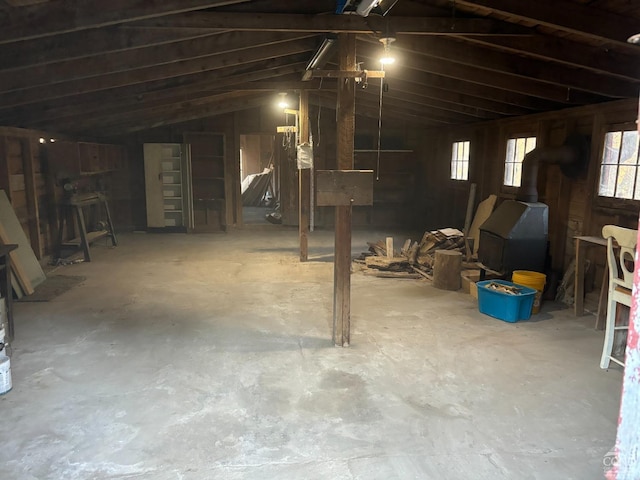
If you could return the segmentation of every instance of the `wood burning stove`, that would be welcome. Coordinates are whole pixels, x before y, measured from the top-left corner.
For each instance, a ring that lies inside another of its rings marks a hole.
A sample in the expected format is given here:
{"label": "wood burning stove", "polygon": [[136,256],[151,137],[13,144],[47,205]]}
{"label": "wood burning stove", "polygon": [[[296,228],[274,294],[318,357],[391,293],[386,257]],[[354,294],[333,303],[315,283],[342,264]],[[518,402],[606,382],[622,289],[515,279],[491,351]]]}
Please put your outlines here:
{"label": "wood burning stove", "polygon": [[542,203],[507,200],[500,205],[480,228],[478,259],[482,265],[488,269],[510,276],[514,270],[526,270],[543,272],[547,253],[548,221],[548,206]]}
{"label": "wood burning stove", "polygon": [[589,158],[589,139],[578,134],[571,134],[566,139],[564,145],[557,147],[537,147],[525,156],[522,168],[522,185],[518,192],[517,199],[504,201],[480,227],[478,259],[485,268],[510,276],[514,270],[524,270],[544,272],[547,254],[548,220],[548,206],[538,202],[537,179],[538,167],[541,163],[559,165],[562,173],[572,179],[584,172]]}

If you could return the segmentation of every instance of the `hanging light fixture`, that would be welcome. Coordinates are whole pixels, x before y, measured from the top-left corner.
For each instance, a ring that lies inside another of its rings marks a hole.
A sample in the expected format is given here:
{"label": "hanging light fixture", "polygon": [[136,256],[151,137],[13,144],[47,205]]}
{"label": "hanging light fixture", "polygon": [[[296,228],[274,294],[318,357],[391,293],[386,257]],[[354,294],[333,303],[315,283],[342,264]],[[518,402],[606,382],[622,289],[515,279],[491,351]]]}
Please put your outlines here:
{"label": "hanging light fixture", "polygon": [[640,45],[640,33],[628,37],[627,42],[633,44]]}
{"label": "hanging light fixture", "polygon": [[281,92],[277,95],[279,95],[277,103],[277,106],[282,109],[285,109],[289,107],[289,105],[287,99],[287,93],[285,92]]}
{"label": "hanging light fixture", "polygon": [[392,64],[395,62],[395,58],[392,53],[390,46],[396,39],[393,37],[388,36],[379,39],[383,46],[383,54],[381,58],[380,57],[380,62],[383,66]]}

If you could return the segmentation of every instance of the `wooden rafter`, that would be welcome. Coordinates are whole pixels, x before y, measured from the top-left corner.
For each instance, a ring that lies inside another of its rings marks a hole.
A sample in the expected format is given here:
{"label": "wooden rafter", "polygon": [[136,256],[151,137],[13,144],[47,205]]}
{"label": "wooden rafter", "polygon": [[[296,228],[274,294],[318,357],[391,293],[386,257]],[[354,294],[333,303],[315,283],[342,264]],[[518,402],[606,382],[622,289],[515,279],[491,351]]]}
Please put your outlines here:
{"label": "wooden rafter", "polygon": [[[180,89],[168,89],[161,92],[163,94],[135,102],[130,99],[126,102],[119,102],[115,106],[105,105],[95,105],[90,110],[91,116],[83,119],[84,111],[78,110],[72,112],[72,114],[46,121],[45,125],[54,125],[63,129],[76,125],[87,129],[96,128],[102,124],[112,124],[127,120],[133,115],[151,111],[155,109],[174,106],[179,107],[187,103],[197,102],[206,99],[213,100],[234,93],[241,95],[246,95],[259,93],[264,94],[266,90],[256,89],[237,88],[236,84],[246,80],[247,75],[237,75],[230,77],[222,78],[215,84],[216,88],[193,90],[188,93],[181,93]],[[249,78],[269,77],[273,79],[278,70],[285,74],[291,71],[293,67],[283,67],[278,69],[257,72]]]}
{"label": "wooden rafter", "polygon": [[473,18],[453,19],[449,16],[439,17],[380,17],[372,16],[365,18],[358,15],[320,15],[229,12],[199,12],[151,19],[136,23],[136,25],[171,28],[211,28],[230,29],[238,31],[269,31],[323,33],[354,33],[363,34],[389,31],[413,35],[456,35],[465,34],[488,35],[522,35],[532,33],[529,29],[491,19]]}
{"label": "wooden rafter", "polygon": [[509,21],[527,21],[584,37],[612,44],[617,44],[618,49],[633,50],[633,46],[628,45],[626,41],[629,36],[638,33],[638,20],[615,14],[571,1],[563,0],[556,0],[552,2],[516,1],[505,0],[456,0],[457,7],[463,10],[467,7],[475,8],[480,7],[486,12],[500,13]]}
{"label": "wooden rafter", "polygon": [[[448,77],[465,80],[485,86],[489,86],[558,102],[583,104],[588,103],[596,103],[602,99],[596,95],[571,89],[563,86],[547,83],[534,78],[521,76],[510,73],[496,71],[476,66],[467,65],[433,57],[427,58],[421,55],[417,55],[411,59],[410,65],[411,69],[434,73]],[[362,46],[359,50],[364,57],[374,61],[379,54],[379,49]]]}
{"label": "wooden rafter", "polygon": [[195,106],[190,104],[183,105],[179,107],[173,106],[148,112],[146,116],[133,119],[127,122],[119,122],[114,127],[96,129],[95,133],[105,137],[112,137],[150,129],[218,115],[226,113],[258,107],[272,101],[272,97],[261,94],[250,94],[243,98],[237,98],[225,101],[219,99]]}
{"label": "wooden rafter", "polygon": [[235,51],[284,43],[308,37],[293,33],[280,33],[274,32],[256,35],[250,38],[240,32],[225,32],[197,38],[179,41],[173,43],[151,46],[123,52],[103,54],[84,58],[64,61],[46,65],[5,71],[0,70],[0,92],[9,91],[99,76],[119,72],[123,72],[161,65],[169,65],[178,62],[184,62],[189,59],[209,57],[213,52],[216,56]]}
{"label": "wooden rafter", "polygon": [[636,55],[632,55],[628,52],[622,53],[610,49],[588,45],[564,38],[545,35],[537,35],[531,38],[521,38],[515,37],[505,38],[482,36],[461,36],[457,38],[463,41],[481,45],[513,54],[543,60],[556,62],[623,79],[637,81],[640,77],[640,48],[636,49]]}
{"label": "wooden rafter", "polygon": [[190,11],[241,3],[249,0],[151,0],[147,1],[131,0],[111,0],[107,2],[100,0],[67,0],[63,2],[58,1],[10,12],[7,19],[0,26],[0,44],[16,42],[36,38],[101,27]]}
{"label": "wooden rafter", "polygon": [[159,65],[133,70],[108,74],[88,79],[80,79],[51,85],[44,89],[37,87],[0,94],[0,105],[7,107],[38,102],[48,99],[59,98],[149,82],[156,80],[167,79],[219,69],[235,65],[239,65],[271,58],[296,54],[311,51],[314,47],[314,43],[307,40],[297,40],[297,41],[246,49],[223,54],[184,60],[167,65]]}
{"label": "wooden rafter", "polygon": [[88,57],[107,53],[120,52],[158,45],[162,45],[188,39],[209,35],[215,32],[210,29],[202,30],[195,29],[181,30],[136,28],[124,25],[69,33],[14,43],[0,44],[0,56],[3,70],[51,64],[64,61]]}
{"label": "wooden rafter", "polygon": [[[507,53],[474,45],[466,44],[460,41],[443,38],[430,37],[422,39],[418,42],[411,38],[403,38],[394,44],[394,49],[405,53],[405,57],[410,58],[413,65],[417,56],[441,59],[463,65],[520,77],[526,80],[532,79],[552,85],[575,90],[579,90],[613,98],[625,98],[634,96],[638,89],[639,80],[634,81],[608,77],[601,73],[596,73],[589,70],[580,70],[560,64],[530,58],[526,59],[516,57]],[[364,41],[375,44],[375,39]]]}
{"label": "wooden rafter", "polygon": [[[304,63],[290,63],[302,59],[287,57],[249,64],[255,71],[238,73],[238,66],[197,76],[200,80],[177,86],[164,85],[164,88],[154,87],[145,92],[138,86],[118,89],[115,94],[111,91],[73,97],[56,100],[45,105],[38,105],[22,108],[18,112],[11,110],[9,116],[0,118],[0,123],[8,123],[28,126],[32,128],[38,125],[45,127],[52,126],[63,128],[67,125],[86,124],[88,117],[92,123],[99,123],[103,117],[126,117],[130,112],[146,108],[180,103],[199,96],[210,95],[231,89],[237,89],[236,84],[245,84],[250,81],[266,79],[277,79],[282,76],[297,72],[303,67]],[[143,83],[142,87],[151,85]],[[162,87],[162,82],[157,83]]]}

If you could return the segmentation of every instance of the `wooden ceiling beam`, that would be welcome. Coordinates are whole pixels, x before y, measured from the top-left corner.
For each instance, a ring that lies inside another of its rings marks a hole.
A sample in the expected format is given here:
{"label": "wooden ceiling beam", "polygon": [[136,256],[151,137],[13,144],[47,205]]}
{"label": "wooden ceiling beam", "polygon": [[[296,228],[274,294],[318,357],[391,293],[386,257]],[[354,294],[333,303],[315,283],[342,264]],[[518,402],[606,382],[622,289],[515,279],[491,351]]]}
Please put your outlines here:
{"label": "wooden ceiling beam", "polygon": [[[403,121],[416,124],[422,127],[431,128],[442,126],[443,124],[426,118],[422,116],[404,112],[399,112],[394,109],[386,109],[383,113],[383,118],[392,118]],[[336,111],[336,98],[324,93],[313,92],[310,96],[310,103],[316,106]],[[378,109],[374,106],[360,104],[356,104],[356,115],[367,118],[378,119]]]}
{"label": "wooden ceiling beam", "polygon": [[174,42],[169,44],[157,45],[121,52],[104,54],[78,59],[64,61],[51,64],[6,71],[0,69],[0,92],[25,89],[34,87],[54,84],[79,79],[87,79],[98,76],[162,65],[166,65],[191,59],[209,57],[213,52],[217,56],[231,52],[284,43],[310,37],[292,33],[273,33],[257,34],[249,37],[241,32],[225,32],[202,37]]}
{"label": "wooden ceiling beam", "polygon": [[387,83],[390,94],[397,90],[401,92],[419,96],[435,101],[461,106],[486,112],[509,116],[524,115],[531,113],[531,109],[518,106],[503,102],[483,98],[462,93],[454,89],[450,90],[429,85],[421,85],[398,79],[391,79],[387,78],[385,83]]}
{"label": "wooden ceiling beam", "polygon": [[591,46],[564,38],[545,35],[536,35],[530,38],[516,37],[511,37],[463,36],[455,37],[463,41],[481,45],[513,54],[525,56],[542,60],[548,60],[561,63],[568,66],[578,67],[599,73],[617,77],[622,79],[636,81],[640,78],[640,48],[636,50],[636,55],[618,52],[611,49]]}
{"label": "wooden ceiling beam", "polygon": [[481,7],[485,12],[498,13],[506,17],[506,21],[518,22],[523,21],[531,22],[594,40],[614,44],[619,48],[629,51],[633,51],[634,46],[626,44],[626,39],[638,32],[638,23],[637,19],[612,13],[572,1],[562,0],[556,0],[552,2],[499,0],[456,0],[456,7],[463,10],[467,7],[474,9]]}
{"label": "wooden ceiling beam", "polygon": [[146,19],[209,8],[242,3],[248,0],[122,0],[67,0],[51,2],[41,5],[26,8],[10,10],[8,16],[0,26],[0,44],[10,43],[54,35]]}
{"label": "wooden ceiling beam", "polygon": [[0,93],[0,105],[4,108],[32,103],[41,102],[45,100],[72,96],[84,93],[94,92],[159,80],[191,75],[233,66],[237,66],[257,61],[311,51],[316,43],[306,39],[296,41],[247,49],[224,54],[184,60],[167,65],[159,65],[123,72],[118,72],[88,79],[82,79],[50,85],[45,88],[37,87],[10,92]]}
{"label": "wooden ceiling beam", "polygon": [[[417,57],[428,57],[427,61],[431,62],[433,58],[467,66],[522,78],[527,81],[534,80],[552,87],[560,87],[564,89],[579,90],[613,98],[627,98],[637,96],[639,79],[625,80],[586,70],[530,58],[522,58],[500,51],[466,43],[459,40],[433,37],[418,40],[414,37],[403,37],[394,43],[394,52],[404,52],[404,56],[413,64]],[[370,45],[378,42],[374,39],[365,38],[362,42]]]}
{"label": "wooden ceiling beam", "polygon": [[396,80],[413,84],[419,88],[425,86],[425,92],[429,92],[429,88],[434,88],[508,105],[529,110],[529,113],[562,108],[563,103],[543,99],[524,94],[490,86],[473,83],[464,79],[459,79],[403,67],[402,72],[387,71],[387,81],[392,89]]}
{"label": "wooden ceiling beam", "polygon": [[[387,96],[400,96],[419,104],[436,106],[484,118],[495,118],[503,116],[529,115],[533,110],[504,103],[489,100],[439,88],[435,88],[428,85],[420,85],[397,79],[390,80],[384,80],[389,88]],[[234,85],[232,89],[252,90],[257,91],[264,90],[268,91],[307,90],[311,92],[315,90],[330,91],[336,91],[335,82],[320,81],[304,82],[293,79],[277,81],[269,79]],[[378,80],[368,82],[368,89],[379,92]]]}
{"label": "wooden ceiling beam", "polygon": [[272,101],[270,97],[263,94],[250,94],[243,98],[237,98],[225,101],[215,100],[209,103],[195,106],[188,104],[179,107],[171,106],[162,110],[155,111],[141,118],[136,118],[127,122],[120,122],[112,127],[98,129],[89,133],[98,137],[113,137],[156,128],[172,125],[189,121],[257,107],[264,105]]}
{"label": "wooden ceiling beam", "polygon": [[[165,81],[160,81],[112,90],[57,99],[47,102],[6,110],[0,116],[0,124],[7,124],[27,126],[46,125],[68,122],[78,122],[87,117],[98,117],[120,112],[125,116],[128,111],[147,106],[154,106],[171,103],[182,98],[187,98],[191,95],[216,89],[227,89],[239,84],[254,80],[268,79],[298,72],[304,67],[304,59],[294,56],[257,62],[241,67],[233,67],[194,75],[190,82],[174,85]],[[254,71],[248,73],[244,71],[248,66]]]}
{"label": "wooden ceiling beam", "polygon": [[[574,90],[570,88],[543,82],[533,78],[528,78],[509,73],[494,71],[479,67],[453,62],[443,59],[432,57],[427,58],[420,55],[412,55],[409,64],[412,69],[433,73],[444,76],[459,79],[486,86],[494,87],[522,94],[562,103],[573,104],[581,104],[596,103],[603,98],[590,93]],[[359,51],[360,55],[368,58],[374,62],[379,53],[379,49],[370,47],[363,43]],[[393,68],[400,68],[397,64]],[[403,69],[408,68],[403,65]]]}
{"label": "wooden ceiling beam", "polygon": [[141,105],[133,105],[128,108],[117,111],[101,112],[82,121],[68,119],[54,122],[58,131],[68,132],[72,131],[79,132],[88,132],[93,130],[106,129],[125,123],[134,122],[138,119],[150,118],[159,113],[171,108],[179,110],[186,107],[195,108],[204,104],[223,103],[235,99],[240,99],[265,94],[261,92],[233,91],[220,91],[210,92],[206,91],[199,94],[184,95],[160,102],[148,103]]}
{"label": "wooden ceiling beam", "polygon": [[[474,115],[465,113],[457,112],[439,107],[415,103],[408,99],[398,98],[398,96],[385,95],[383,98],[383,110],[386,108],[394,108],[398,110],[417,115],[423,115],[435,120],[452,123],[468,123],[481,121],[483,119]],[[368,105],[379,106],[379,93],[367,90],[358,90],[356,104],[359,102],[364,102]]]}
{"label": "wooden ceiling beam", "polygon": [[106,53],[121,52],[156,45],[161,45],[188,39],[211,35],[216,32],[209,29],[204,30],[192,29],[187,30],[155,29],[137,28],[123,25],[62,34],[62,35],[23,41],[16,44],[0,44],[0,57],[2,61],[1,69],[5,70],[50,64],[67,60],[83,58]]}
{"label": "wooden ceiling beam", "polygon": [[529,29],[492,19],[474,18],[453,18],[449,16],[435,17],[381,17],[372,15],[366,18],[358,15],[340,15],[328,14],[318,15],[247,12],[197,12],[156,18],[135,23],[139,26],[182,28],[209,28],[230,29],[238,31],[269,31],[323,33],[357,33],[362,34],[390,32],[424,36],[431,35],[462,35],[466,34],[485,35],[524,35],[533,33]]}
{"label": "wooden ceiling beam", "polygon": [[[383,93],[383,104],[389,99],[397,100],[425,108],[431,108],[475,118],[478,120],[487,120],[496,119],[502,117],[500,114],[464,104],[450,102],[435,98],[431,98],[415,93],[405,91],[395,88]],[[379,98],[380,87],[378,83],[371,82],[365,90],[358,90],[356,95],[365,94],[372,94]]]}
{"label": "wooden ceiling beam", "polygon": [[[177,88],[164,90],[158,95],[137,99],[128,98],[120,99],[113,104],[94,104],[81,110],[67,110],[65,115],[56,116],[56,112],[51,112],[53,118],[32,117],[31,128],[37,125],[49,126],[54,125],[63,131],[67,128],[79,124],[88,127],[97,126],[127,119],[133,114],[172,105],[180,105],[186,102],[196,102],[203,98],[209,98],[234,92],[240,95],[264,93],[268,90],[260,89],[237,88],[236,83],[245,82],[247,75],[238,75],[221,79],[205,88],[187,91]],[[280,75],[286,75],[295,69],[300,69],[297,65],[295,66],[257,72],[249,78],[276,78]]]}

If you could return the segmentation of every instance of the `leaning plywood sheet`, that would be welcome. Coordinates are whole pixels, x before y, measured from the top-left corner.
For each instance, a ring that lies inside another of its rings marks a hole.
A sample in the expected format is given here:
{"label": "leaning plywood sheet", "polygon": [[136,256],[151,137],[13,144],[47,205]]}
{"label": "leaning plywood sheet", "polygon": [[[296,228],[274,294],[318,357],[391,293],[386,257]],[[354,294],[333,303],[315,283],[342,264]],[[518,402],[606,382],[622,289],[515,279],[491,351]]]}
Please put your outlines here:
{"label": "leaning plywood sheet", "polygon": [[22,227],[4,191],[0,189],[0,241],[4,244],[16,244],[20,247],[12,253],[16,254],[12,257],[12,269],[26,295],[33,293],[33,289],[44,281],[46,277],[34,253]]}
{"label": "leaning plywood sheet", "polygon": [[[13,290],[17,299],[21,299],[24,295],[26,291],[33,293],[33,288],[28,278],[20,266],[16,251],[14,250],[9,252],[12,268],[11,283]],[[1,223],[0,225],[0,245],[6,245],[10,244],[7,233]],[[16,273],[17,270],[21,273]]]}
{"label": "leaning plywood sheet", "polygon": [[489,217],[493,211],[497,199],[497,195],[491,195],[479,204],[474,218],[469,231],[469,237],[473,239],[473,254],[477,255],[479,245],[480,227]]}

